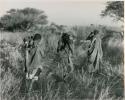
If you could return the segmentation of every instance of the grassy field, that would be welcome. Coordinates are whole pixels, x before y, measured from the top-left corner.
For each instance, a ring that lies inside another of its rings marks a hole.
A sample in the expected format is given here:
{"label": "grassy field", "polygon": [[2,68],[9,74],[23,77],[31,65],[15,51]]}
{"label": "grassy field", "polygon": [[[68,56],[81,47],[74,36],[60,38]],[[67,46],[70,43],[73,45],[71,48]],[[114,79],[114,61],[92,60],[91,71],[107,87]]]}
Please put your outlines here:
{"label": "grassy field", "polygon": [[124,84],[123,79],[124,81],[123,64],[123,40],[120,38],[118,38],[119,35],[108,30],[109,29],[102,30],[103,33],[104,31],[104,37],[108,36],[102,40],[102,45],[104,54],[102,67],[102,72],[101,72],[97,74],[92,74],[88,73],[87,68],[84,46],[80,41],[85,39],[85,38],[90,31],[91,29],[88,27],[82,27],[75,26],[73,29],[76,35],[75,47],[74,51],[73,60],[75,71],[72,73],[68,73],[68,70],[64,68],[68,68],[68,65],[64,63],[65,57],[62,53],[62,55],[57,55],[56,51],[58,36],[57,34],[46,33],[39,31],[42,35],[41,45],[44,56],[43,59],[44,67],[43,71],[40,76],[39,79],[34,85],[35,90],[32,92],[22,94],[20,91],[21,85],[26,81],[22,79],[24,75],[22,71],[23,67],[23,58],[21,55],[20,51],[19,46],[22,42],[22,38],[26,36],[27,34],[28,33],[15,32],[17,33],[1,32],[0,35],[1,35],[0,40],[0,51],[1,55],[0,60],[0,67],[1,65],[0,71],[1,77],[0,86],[0,94],[1,100],[123,100],[124,96]]}

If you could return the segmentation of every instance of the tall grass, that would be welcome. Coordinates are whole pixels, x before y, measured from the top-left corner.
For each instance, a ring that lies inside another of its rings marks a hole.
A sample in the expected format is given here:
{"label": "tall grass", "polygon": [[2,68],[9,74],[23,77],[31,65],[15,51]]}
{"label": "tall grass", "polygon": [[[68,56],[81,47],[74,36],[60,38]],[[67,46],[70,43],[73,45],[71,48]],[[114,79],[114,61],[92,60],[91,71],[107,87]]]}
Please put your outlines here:
{"label": "tall grass", "polygon": [[[25,83],[25,80],[23,70],[23,58],[20,53],[19,46],[22,42],[21,43],[22,39],[25,35],[26,34],[14,33],[2,33],[2,38],[0,44],[0,48],[1,58],[0,56],[1,67],[0,71],[1,77],[0,85],[1,87],[0,92],[1,100],[122,100],[124,95],[123,93],[124,89],[123,82],[123,65],[120,61],[124,59],[120,59],[118,58],[122,56],[122,52],[120,47],[113,47],[113,48],[109,46],[107,40],[102,42],[107,46],[107,47],[103,49],[106,55],[102,65],[101,64],[102,71],[99,73],[92,74],[88,73],[86,60],[85,51],[82,47],[80,43],[80,41],[85,39],[89,32],[89,27],[85,28],[75,26],[77,27],[73,27],[74,32],[75,30],[76,38],[74,54],[72,59],[74,64],[75,70],[73,73],[69,73],[69,67],[66,61],[66,57],[63,52],[60,55],[56,53],[57,44],[58,40],[58,35],[49,33],[40,32],[42,35],[41,45],[43,53],[43,66],[44,68],[40,76],[39,75],[39,80],[34,83],[32,92],[24,93],[20,91],[22,87],[22,83]],[[115,52],[111,55],[108,54],[111,49]],[[117,52],[117,53],[115,57],[116,60],[112,60],[113,55]],[[23,85],[23,89],[25,89],[25,85]],[[112,63],[114,62],[118,62],[120,63]]]}

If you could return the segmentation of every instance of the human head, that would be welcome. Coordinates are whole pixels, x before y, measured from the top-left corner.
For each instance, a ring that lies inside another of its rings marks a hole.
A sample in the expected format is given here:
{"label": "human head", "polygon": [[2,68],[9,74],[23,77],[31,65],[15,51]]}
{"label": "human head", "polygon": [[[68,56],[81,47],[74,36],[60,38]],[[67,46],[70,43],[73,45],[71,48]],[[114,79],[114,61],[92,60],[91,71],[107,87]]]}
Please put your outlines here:
{"label": "human head", "polygon": [[93,32],[95,36],[96,35],[100,32],[99,31],[95,29]]}
{"label": "human head", "polygon": [[37,33],[37,34],[34,35],[33,40],[35,42],[39,43],[41,40],[41,35]]}
{"label": "human head", "polygon": [[94,32],[91,32],[86,39],[87,40],[92,40],[94,36]]}
{"label": "human head", "polygon": [[34,35],[33,39],[34,41],[41,40],[41,35],[37,33],[37,34]]}

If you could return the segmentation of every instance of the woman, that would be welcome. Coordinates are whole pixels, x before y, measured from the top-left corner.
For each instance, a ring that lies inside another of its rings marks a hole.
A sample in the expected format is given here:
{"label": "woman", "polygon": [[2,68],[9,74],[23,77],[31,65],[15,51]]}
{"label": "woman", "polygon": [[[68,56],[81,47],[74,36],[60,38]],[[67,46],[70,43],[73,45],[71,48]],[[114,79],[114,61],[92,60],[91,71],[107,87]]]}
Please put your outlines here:
{"label": "woman", "polygon": [[103,51],[102,53],[101,39],[100,35],[98,30],[94,30],[87,38],[87,40],[90,40],[91,42],[90,46],[88,50],[88,54],[89,68],[89,72],[96,72],[100,70],[100,64],[102,61]]}
{"label": "woman", "polygon": [[22,93],[26,92],[26,93],[37,90],[37,91],[39,90],[40,92],[41,88],[41,85],[37,83],[41,82],[38,80],[40,79],[38,79],[43,69],[42,64],[43,52],[41,48],[42,46],[40,44],[41,39],[41,35],[40,34],[36,34],[32,37],[26,38],[22,41],[24,42],[22,46],[22,55],[24,58],[25,63],[24,66],[25,67],[24,70],[25,74],[23,75],[23,79],[21,85],[20,92]]}
{"label": "woman", "polygon": [[71,57],[73,54],[73,39],[71,35],[67,33],[62,33],[60,40],[59,38],[57,49],[57,53],[59,53],[61,51],[65,51],[65,52],[67,55],[68,59],[68,63],[71,69],[71,71],[72,73],[74,69]]}
{"label": "woman", "polygon": [[[26,51],[26,60],[27,74],[26,78],[29,79],[36,78],[37,79],[39,75],[42,70],[42,65],[41,61],[42,63],[42,58],[43,54],[40,44],[39,44],[41,40],[41,35],[39,34],[35,34],[32,41],[33,41],[32,45],[34,46],[30,46],[33,48],[27,48]],[[37,71],[40,71],[38,75],[35,75],[39,72]]]}

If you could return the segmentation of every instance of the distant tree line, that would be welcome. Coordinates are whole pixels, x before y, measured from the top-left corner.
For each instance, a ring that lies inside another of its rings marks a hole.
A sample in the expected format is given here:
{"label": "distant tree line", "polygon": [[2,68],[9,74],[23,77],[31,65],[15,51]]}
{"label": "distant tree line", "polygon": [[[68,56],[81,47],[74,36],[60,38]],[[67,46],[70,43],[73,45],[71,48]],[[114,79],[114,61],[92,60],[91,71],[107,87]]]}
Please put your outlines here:
{"label": "distant tree line", "polygon": [[36,25],[43,25],[47,24],[48,20],[47,22],[47,17],[44,12],[44,11],[39,10],[34,8],[25,8],[23,9],[9,9],[11,10],[7,11],[7,14],[6,14],[0,18],[0,28],[4,30],[11,31],[11,32],[19,30],[17,31],[26,31],[31,28],[35,26]]}
{"label": "distant tree line", "polygon": [[[47,17],[44,12],[44,11],[38,9],[32,8],[26,8],[22,9],[11,9],[4,15],[0,18],[0,30],[11,31],[11,32],[16,31],[26,31],[30,29],[33,29],[35,27],[39,27],[40,25],[40,27],[47,24],[48,22]],[[115,20],[120,21],[124,21],[124,1],[110,1],[106,3],[106,6],[104,10],[102,10],[101,15],[102,17],[109,16],[114,18]],[[63,30],[64,26],[59,25],[61,26],[54,24],[56,23],[52,23],[49,28],[52,32],[52,34],[55,30],[60,29],[58,30]]]}

